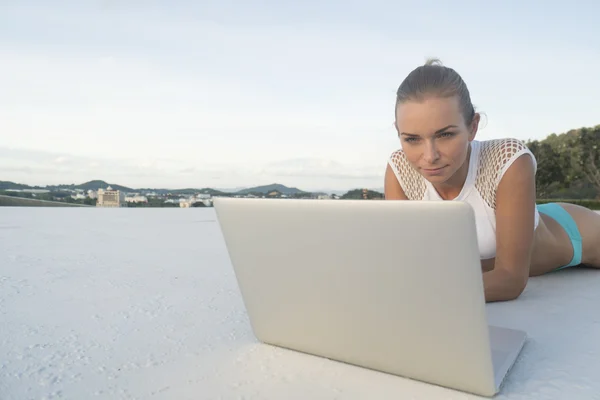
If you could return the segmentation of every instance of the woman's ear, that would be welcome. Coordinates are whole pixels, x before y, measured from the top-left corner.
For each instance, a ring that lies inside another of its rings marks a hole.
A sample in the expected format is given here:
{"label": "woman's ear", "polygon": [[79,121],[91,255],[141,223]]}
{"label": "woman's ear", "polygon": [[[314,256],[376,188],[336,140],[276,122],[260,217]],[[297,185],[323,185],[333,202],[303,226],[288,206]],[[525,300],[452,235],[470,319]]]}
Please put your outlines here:
{"label": "woman's ear", "polygon": [[480,120],[480,115],[479,113],[475,113],[472,120],[470,130],[469,140],[473,140],[475,137],[477,133]]}

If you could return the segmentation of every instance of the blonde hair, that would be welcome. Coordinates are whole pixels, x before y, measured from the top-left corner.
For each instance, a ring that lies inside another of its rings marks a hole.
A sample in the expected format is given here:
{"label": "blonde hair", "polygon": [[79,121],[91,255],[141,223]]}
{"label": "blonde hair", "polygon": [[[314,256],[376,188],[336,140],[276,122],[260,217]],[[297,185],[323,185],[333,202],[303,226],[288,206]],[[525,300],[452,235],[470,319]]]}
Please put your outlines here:
{"label": "blonde hair", "polygon": [[454,69],[444,66],[440,60],[436,58],[429,58],[425,64],[418,67],[409,73],[400,85],[397,91],[396,100],[396,107],[402,103],[409,101],[421,101],[430,96],[444,97],[450,97],[457,96],[459,100],[459,106],[466,125],[471,124],[475,115],[475,109],[471,100],[469,91],[466,84],[461,77]]}

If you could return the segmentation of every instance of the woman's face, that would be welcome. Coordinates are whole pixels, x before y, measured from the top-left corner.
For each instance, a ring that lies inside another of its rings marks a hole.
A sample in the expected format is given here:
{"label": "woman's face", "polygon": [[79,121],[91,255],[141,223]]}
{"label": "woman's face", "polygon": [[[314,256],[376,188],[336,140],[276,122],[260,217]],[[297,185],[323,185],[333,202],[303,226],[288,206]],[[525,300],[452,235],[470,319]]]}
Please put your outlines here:
{"label": "woman's face", "polygon": [[466,125],[459,106],[458,97],[442,98],[432,96],[423,101],[411,101],[398,105],[396,112],[396,126],[401,142],[403,150],[408,160],[417,171],[433,184],[447,183],[463,166],[468,154],[469,143],[475,138],[480,115],[476,114],[470,126]]}

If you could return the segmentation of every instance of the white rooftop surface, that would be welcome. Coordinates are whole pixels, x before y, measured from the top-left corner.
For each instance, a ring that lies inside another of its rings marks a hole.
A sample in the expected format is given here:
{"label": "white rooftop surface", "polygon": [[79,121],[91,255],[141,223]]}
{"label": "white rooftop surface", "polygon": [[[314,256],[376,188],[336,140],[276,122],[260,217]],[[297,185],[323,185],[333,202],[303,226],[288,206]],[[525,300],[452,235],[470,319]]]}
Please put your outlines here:
{"label": "white rooftop surface", "polygon": [[[253,336],[213,209],[0,208],[0,400],[25,399],[331,399],[472,399],[480,397],[452,390],[258,343]],[[525,330],[530,337],[497,399],[599,399],[600,391],[600,270],[571,269],[532,279],[523,295],[517,301],[488,304],[490,323]]]}

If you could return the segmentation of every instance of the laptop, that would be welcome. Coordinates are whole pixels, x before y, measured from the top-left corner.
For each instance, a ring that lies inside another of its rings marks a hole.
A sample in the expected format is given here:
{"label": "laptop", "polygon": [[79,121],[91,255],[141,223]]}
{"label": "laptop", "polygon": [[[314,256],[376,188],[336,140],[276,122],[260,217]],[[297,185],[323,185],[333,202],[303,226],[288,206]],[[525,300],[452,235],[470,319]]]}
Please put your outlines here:
{"label": "laptop", "polygon": [[213,204],[254,335],[261,342],[353,365],[491,398],[500,391],[502,383],[514,364],[526,340],[526,334],[522,331],[488,325],[473,210],[467,203],[450,201],[334,200],[235,198],[214,198]]}

